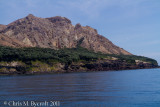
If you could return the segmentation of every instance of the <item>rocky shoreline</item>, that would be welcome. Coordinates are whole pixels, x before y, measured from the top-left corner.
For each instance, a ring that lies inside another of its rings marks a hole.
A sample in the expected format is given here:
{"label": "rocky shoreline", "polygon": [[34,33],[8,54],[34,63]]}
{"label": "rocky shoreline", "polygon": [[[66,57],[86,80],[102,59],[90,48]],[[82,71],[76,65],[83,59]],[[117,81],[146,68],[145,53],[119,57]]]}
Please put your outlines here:
{"label": "rocky shoreline", "polygon": [[140,69],[144,69],[157,68],[160,66],[144,62],[138,62],[134,64],[130,63],[125,62],[127,61],[115,60],[99,60],[97,61],[92,61],[88,62],[84,61],[79,62],[75,62],[68,65],[68,64],[59,63],[53,64],[47,64],[39,61],[35,61],[28,65],[24,63],[19,61],[5,62],[0,62],[0,75],[28,75],[41,74],[45,74],[62,73],[79,72],[84,72],[101,71],[112,71],[123,70]]}

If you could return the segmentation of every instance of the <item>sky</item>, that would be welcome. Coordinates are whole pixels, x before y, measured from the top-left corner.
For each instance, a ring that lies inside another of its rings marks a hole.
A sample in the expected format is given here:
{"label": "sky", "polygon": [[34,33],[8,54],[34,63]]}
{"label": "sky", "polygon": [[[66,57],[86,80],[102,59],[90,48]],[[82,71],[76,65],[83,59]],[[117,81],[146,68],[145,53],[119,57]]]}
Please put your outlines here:
{"label": "sky", "polygon": [[143,56],[149,57],[157,60],[160,66],[160,47],[159,49],[160,43],[160,0],[0,0],[0,24],[4,24],[6,25],[16,20],[24,17],[28,15],[28,14],[32,14],[38,17],[47,18],[45,17],[61,16],[66,17],[71,20],[73,25],[77,23],[81,23],[81,25],[85,26],[87,25],[97,29],[98,33],[104,36],[120,47],[128,51],[133,54]]}

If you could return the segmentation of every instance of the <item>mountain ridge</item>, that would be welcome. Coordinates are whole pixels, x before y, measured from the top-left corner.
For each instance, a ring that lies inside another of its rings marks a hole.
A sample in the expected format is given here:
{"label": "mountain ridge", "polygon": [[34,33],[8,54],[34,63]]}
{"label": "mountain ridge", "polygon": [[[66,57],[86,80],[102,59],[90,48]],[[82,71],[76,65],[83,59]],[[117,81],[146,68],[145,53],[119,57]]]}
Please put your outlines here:
{"label": "mountain ridge", "polygon": [[[47,18],[40,18],[35,16],[31,14],[30,14],[24,18],[19,19],[7,25],[0,25],[0,37],[2,42],[0,42],[0,45],[6,46],[19,47],[35,47],[50,48],[55,49],[70,48],[74,48],[78,46],[80,46],[89,49],[87,50],[92,50],[95,52],[101,52],[107,54],[116,54],[121,55],[119,54],[128,55],[132,55],[132,54],[121,48],[115,45],[109,40],[103,36],[98,34],[97,30],[88,26],[82,26],[79,23],[74,26],[69,19],[68,19],[64,17],[58,16]],[[2,40],[2,38],[7,38],[5,39]]]}

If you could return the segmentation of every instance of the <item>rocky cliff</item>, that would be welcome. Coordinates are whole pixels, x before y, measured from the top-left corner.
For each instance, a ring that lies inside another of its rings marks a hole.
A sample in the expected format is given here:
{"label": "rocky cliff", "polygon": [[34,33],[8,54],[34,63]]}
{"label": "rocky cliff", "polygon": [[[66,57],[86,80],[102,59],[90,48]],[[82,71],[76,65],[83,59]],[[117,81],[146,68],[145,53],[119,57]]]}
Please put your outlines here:
{"label": "rocky cliff", "polygon": [[57,16],[55,17],[47,18],[43,18],[35,17],[34,15],[30,14],[27,17],[17,20],[5,26],[6,25],[0,25],[0,45],[6,46],[19,47],[39,47],[56,49],[60,49],[65,47],[68,48],[73,48],[79,46],[81,46],[88,49],[88,50],[92,50],[96,52],[100,52],[110,54],[119,54],[130,55],[132,54],[119,47],[113,44],[113,43],[103,36],[98,34],[97,30],[92,28],[88,26],[81,26],[80,24],[72,25],[70,20],[64,17]]}
{"label": "rocky cliff", "polygon": [[8,26],[0,24],[0,31],[6,28]]}
{"label": "rocky cliff", "polygon": [[27,45],[22,42],[18,41],[18,40],[7,36],[3,34],[0,34],[0,45],[12,47],[28,47],[28,45]]}

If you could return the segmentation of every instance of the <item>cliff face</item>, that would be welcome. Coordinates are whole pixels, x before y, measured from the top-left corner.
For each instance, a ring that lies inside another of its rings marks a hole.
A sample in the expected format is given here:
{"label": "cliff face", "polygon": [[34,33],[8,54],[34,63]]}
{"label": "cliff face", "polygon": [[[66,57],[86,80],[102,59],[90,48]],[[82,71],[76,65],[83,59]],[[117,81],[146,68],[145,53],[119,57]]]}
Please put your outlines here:
{"label": "cliff face", "polygon": [[60,49],[65,47],[68,48],[73,48],[79,46],[81,46],[90,50],[92,50],[96,52],[100,52],[110,54],[119,54],[130,55],[132,54],[119,47],[115,45],[110,41],[106,38],[101,35],[98,34],[96,30],[88,26],[81,26],[80,24],[72,25],[70,20],[64,17],[56,16],[57,17],[46,18],[42,18],[36,17],[30,14],[26,17],[15,21],[4,27],[0,27],[0,38],[6,38],[6,39],[2,41],[6,43],[4,43],[0,42],[0,45],[18,47],[40,47],[47,48]]}
{"label": "cliff face", "polygon": [[0,45],[12,47],[16,47],[14,48],[19,47],[28,47],[28,45],[27,45],[22,42],[18,41],[18,40],[7,36],[3,34],[0,34]]}

